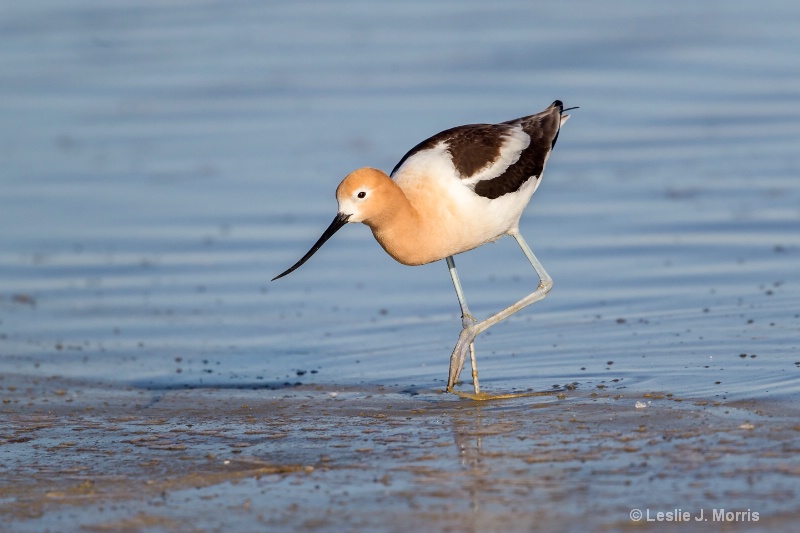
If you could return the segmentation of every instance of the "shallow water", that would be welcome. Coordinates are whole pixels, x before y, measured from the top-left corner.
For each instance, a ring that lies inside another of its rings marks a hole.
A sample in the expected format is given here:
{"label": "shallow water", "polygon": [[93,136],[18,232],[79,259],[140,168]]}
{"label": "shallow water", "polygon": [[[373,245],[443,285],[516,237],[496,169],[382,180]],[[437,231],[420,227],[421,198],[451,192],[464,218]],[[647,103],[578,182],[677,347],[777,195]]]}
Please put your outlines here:
{"label": "shallow water", "polygon": [[[399,388],[367,386],[347,387],[298,386],[276,391],[214,388],[161,391],[115,387],[58,379],[15,381],[20,387],[3,395],[15,408],[4,428],[4,467],[9,471],[0,492],[4,522],[16,531],[70,530],[111,531],[221,531],[236,527],[246,530],[355,531],[548,531],[623,530],[644,523],[651,529],[675,527],[674,520],[658,522],[658,513],[690,513],[691,526],[703,520],[707,529],[791,531],[795,526],[797,409],[778,402],[762,401],[721,404],[655,392],[629,396],[614,389],[586,392],[579,389],[495,402],[469,402],[452,395],[425,392],[412,396]],[[726,521],[713,517],[724,510],[743,513]],[[633,521],[636,510],[649,514]]]}
{"label": "shallow water", "polygon": [[[0,15],[0,365],[4,387],[59,375],[68,390],[72,381],[165,394],[186,388],[263,391],[299,386],[371,392],[390,386],[405,402],[422,395],[441,402],[450,354],[461,326],[457,302],[444,263],[411,268],[393,263],[361,225],[341,230],[310,262],[284,280],[268,282],[306,252],[335,214],[334,188],[347,172],[364,165],[390,169],[406,150],[427,136],[456,124],[505,120],[538,111],[557,98],[579,107],[563,130],[543,180],[519,227],[556,283],[548,298],[484,333],[476,342],[482,387],[495,394],[573,388],[583,394],[602,389],[637,398],[654,391],[710,402],[767,401],[796,406],[800,393],[800,68],[799,7],[787,2],[675,2],[659,6],[619,0],[607,3],[573,1],[550,7],[504,2],[375,3],[143,2],[110,5],[100,2],[4,2]],[[512,239],[505,239],[456,258],[472,311],[484,317],[531,291],[537,281]]]}

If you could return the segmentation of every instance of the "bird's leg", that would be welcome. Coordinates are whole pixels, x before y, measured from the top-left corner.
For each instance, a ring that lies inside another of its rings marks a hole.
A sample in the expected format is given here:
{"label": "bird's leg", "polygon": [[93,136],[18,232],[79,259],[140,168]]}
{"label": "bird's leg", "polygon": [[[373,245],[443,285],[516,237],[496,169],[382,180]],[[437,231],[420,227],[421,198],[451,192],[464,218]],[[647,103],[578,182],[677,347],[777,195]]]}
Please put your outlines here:
{"label": "bird's leg", "polygon": [[[552,280],[518,231],[508,232],[515,239],[537,274],[540,280],[536,290],[517,302],[486,319],[480,322],[472,323],[464,327],[451,357],[450,374],[447,391],[451,391],[465,362],[467,347],[470,347],[474,362],[474,350],[472,344],[476,336],[490,327],[522,309],[544,298],[554,285]],[[460,301],[463,301],[463,294],[457,281],[457,277],[454,273],[455,268],[450,257],[448,264],[451,268],[451,275],[453,275]],[[474,382],[476,394],[478,392],[477,371],[474,370],[475,376]],[[462,304],[462,311],[466,305]]]}
{"label": "bird's leg", "polygon": [[528,259],[540,280],[536,290],[512,305],[490,317],[476,325],[479,333],[491,326],[501,321],[520,310],[544,298],[552,288],[553,284],[552,280],[518,231],[515,230],[509,233],[516,241]]}
{"label": "bird's leg", "polygon": [[446,260],[451,277],[454,285],[461,309],[462,315],[462,327],[465,328],[472,324],[477,323],[477,321],[471,314],[468,308],[456,269],[454,261],[452,256],[448,256]]}
{"label": "bird's leg", "polygon": [[447,392],[451,390],[459,376],[466,358],[466,349],[458,349],[458,345],[468,346],[471,358],[473,382],[476,395],[479,391],[478,374],[473,340],[477,333],[472,334],[472,328],[477,322],[470,312],[467,305],[452,256],[448,256],[446,260],[451,277],[454,285],[461,309],[462,315],[462,331],[459,338],[459,342],[451,357],[450,371],[447,388]]}

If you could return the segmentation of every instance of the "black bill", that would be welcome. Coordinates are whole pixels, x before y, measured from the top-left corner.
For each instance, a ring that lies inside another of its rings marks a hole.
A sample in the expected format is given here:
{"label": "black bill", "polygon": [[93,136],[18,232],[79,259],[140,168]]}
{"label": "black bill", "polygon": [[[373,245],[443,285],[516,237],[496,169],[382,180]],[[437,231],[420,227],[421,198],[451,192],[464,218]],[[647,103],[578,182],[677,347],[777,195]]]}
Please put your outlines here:
{"label": "black bill", "polygon": [[351,215],[346,215],[339,212],[330,225],[309,251],[296,263],[291,267],[271,280],[274,281],[289,274],[304,264],[313,254],[317,252],[324,243],[335,233],[347,223]]}

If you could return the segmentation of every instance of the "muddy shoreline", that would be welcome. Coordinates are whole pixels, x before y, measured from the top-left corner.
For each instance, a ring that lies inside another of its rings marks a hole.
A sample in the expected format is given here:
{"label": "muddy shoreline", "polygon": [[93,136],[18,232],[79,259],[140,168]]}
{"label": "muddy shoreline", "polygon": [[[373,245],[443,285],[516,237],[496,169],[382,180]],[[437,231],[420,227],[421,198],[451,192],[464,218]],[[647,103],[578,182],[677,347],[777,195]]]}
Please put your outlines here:
{"label": "muddy shoreline", "polygon": [[[19,532],[47,529],[197,531],[270,526],[305,531],[333,529],[398,531],[423,526],[430,530],[524,531],[549,525],[569,531],[587,527],[617,530],[642,525],[628,517],[633,509],[649,509],[653,516],[679,508],[694,515],[720,508],[750,511],[749,520],[716,524],[729,530],[784,529],[800,518],[796,508],[798,411],[780,402],[741,401],[728,404],[692,398],[678,398],[665,391],[633,393],[623,390],[564,390],[533,397],[477,402],[432,390],[413,393],[379,387],[370,390],[303,385],[274,390],[224,389],[150,390],[132,387],[81,383],[56,377],[5,376],[1,383],[3,431],[0,441],[5,482],[0,495],[0,517]],[[675,525],[650,521],[650,528]]]}

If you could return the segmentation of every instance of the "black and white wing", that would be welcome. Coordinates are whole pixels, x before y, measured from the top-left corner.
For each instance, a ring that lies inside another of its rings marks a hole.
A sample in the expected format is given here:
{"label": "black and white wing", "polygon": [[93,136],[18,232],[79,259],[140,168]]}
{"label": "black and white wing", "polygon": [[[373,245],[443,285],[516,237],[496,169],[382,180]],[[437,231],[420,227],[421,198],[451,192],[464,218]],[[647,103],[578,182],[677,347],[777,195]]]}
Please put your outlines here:
{"label": "black and white wing", "polygon": [[557,99],[551,106],[539,113],[498,124],[474,124],[455,127],[441,132],[420,143],[405,154],[391,172],[391,176],[396,178],[407,172],[415,172],[417,167],[430,165],[431,155],[447,154],[458,177],[478,195],[490,199],[495,199],[507,194],[516,192],[530,179],[540,179],[547,159],[556,142],[561,125],[570,115],[563,115],[563,103]]}

